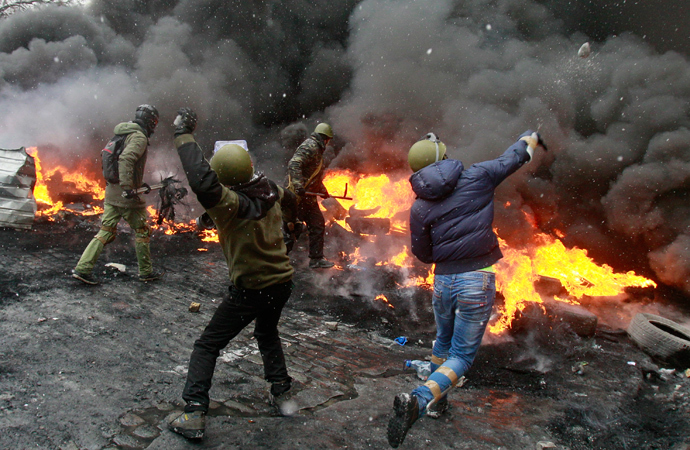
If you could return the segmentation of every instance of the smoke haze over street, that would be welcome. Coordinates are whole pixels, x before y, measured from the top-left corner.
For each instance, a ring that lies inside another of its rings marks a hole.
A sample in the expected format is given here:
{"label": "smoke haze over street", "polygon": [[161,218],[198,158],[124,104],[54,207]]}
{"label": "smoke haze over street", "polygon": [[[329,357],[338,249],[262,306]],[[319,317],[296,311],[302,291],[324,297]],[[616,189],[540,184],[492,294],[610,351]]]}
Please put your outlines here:
{"label": "smoke haze over street", "polygon": [[[406,150],[421,136],[432,130],[448,145],[450,155],[467,165],[497,156],[528,128],[539,129],[550,150],[538,153],[529,166],[503,184],[497,194],[497,205],[511,204],[496,215],[499,234],[515,245],[529,240],[536,229],[565,234],[565,243],[588,249],[591,255],[622,270],[646,271],[660,281],[690,294],[690,75],[689,8],[684,0],[640,3],[494,0],[490,1],[338,0],[329,2],[184,0],[116,1],[95,0],[82,7],[47,7],[17,13],[0,21],[0,99],[2,148],[38,146],[45,158],[76,166],[85,161],[98,168],[100,148],[110,138],[115,123],[133,119],[134,109],[141,103],[153,103],[161,113],[161,121],[151,143],[153,170],[180,172],[171,144],[173,119],[179,106],[191,106],[200,116],[197,138],[207,152],[216,140],[246,139],[258,168],[279,181],[284,174],[284,163],[294,149],[280,145],[285,129],[299,132],[302,121],[310,132],[319,119],[330,122],[344,148],[332,165],[370,173],[409,173]],[[578,48],[590,41],[591,55],[578,57]]]}

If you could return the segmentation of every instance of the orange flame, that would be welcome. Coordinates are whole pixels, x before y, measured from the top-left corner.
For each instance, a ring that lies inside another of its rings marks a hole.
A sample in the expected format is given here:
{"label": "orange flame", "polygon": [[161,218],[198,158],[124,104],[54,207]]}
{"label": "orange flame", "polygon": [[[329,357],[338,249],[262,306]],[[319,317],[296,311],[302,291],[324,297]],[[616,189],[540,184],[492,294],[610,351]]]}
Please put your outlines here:
{"label": "orange flame", "polygon": [[[406,232],[408,218],[406,214],[400,215],[409,209],[415,196],[406,178],[402,178],[393,182],[386,174],[367,176],[359,174],[346,170],[328,172],[324,178],[323,184],[331,195],[343,195],[346,183],[348,187],[347,195],[354,200],[337,199],[339,203],[347,210],[352,206],[359,210],[378,209],[368,217],[374,218],[391,218],[391,230],[402,232]],[[351,231],[348,225],[343,221],[337,221],[340,225]]]}
{"label": "orange flame", "polygon": [[[598,266],[587,255],[587,251],[576,248],[567,249],[560,240],[541,233],[538,237],[539,244],[527,249],[512,249],[499,239],[504,258],[496,265],[497,289],[505,298],[500,319],[489,328],[492,333],[500,333],[509,328],[515,314],[524,308],[527,302],[542,303],[542,299],[534,287],[534,282],[540,275],[558,279],[569,293],[569,298],[554,297],[557,301],[575,302],[583,296],[612,296],[620,294],[628,286],[655,287],[655,283],[632,272],[624,274],[614,273],[612,268],[606,265]],[[348,171],[330,171],[325,177],[324,184],[332,195],[342,195],[347,182],[349,195],[353,200],[337,199],[346,210],[353,206],[359,210],[377,210],[368,217],[390,219],[392,232],[406,232],[409,209],[415,197],[405,175],[393,181],[386,175],[365,176]],[[48,181],[59,171],[62,179],[70,182],[83,192],[90,192],[95,199],[104,199],[104,191],[99,182],[89,179],[81,173],[70,173],[62,165],[45,172],[38,156],[38,149],[34,147],[26,149],[35,159],[37,180],[34,191],[36,201],[51,207],[38,213],[49,218],[63,208],[62,202],[53,200],[50,194]],[[407,269],[414,268],[416,263],[407,246],[403,245],[400,251],[387,252],[392,256],[381,257],[377,265]],[[434,286],[433,265],[425,276],[411,276],[404,287],[415,286],[430,290]],[[187,223],[164,223],[152,226],[169,234],[185,231],[196,231],[194,220]],[[216,230],[204,230],[198,233],[203,242],[220,242]],[[355,265],[365,259],[358,246],[351,254],[343,257]],[[103,209],[95,206],[90,213],[72,211],[76,214],[101,214]],[[393,307],[382,293],[374,299],[382,301]],[[148,210],[153,218],[156,214],[155,209],[149,205]],[[338,220],[339,225],[349,229],[344,220]],[[377,236],[369,236],[369,242],[376,242]],[[535,219],[524,213],[531,224]],[[556,230],[557,235],[562,238],[564,234]]]}
{"label": "orange flame", "polygon": [[[632,272],[624,274],[615,273],[608,265],[598,265],[588,256],[586,251],[578,248],[567,249],[560,240],[541,233],[536,240],[538,244],[526,249],[513,249],[508,247],[504,241],[499,239],[504,258],[496,264],[497,289],[506,299],[500,313],[500,319],[490,327],[490,332],[498,334],[509,328],[516,313],[524,308],[527,302],[542,303],[542,297],[535,291],[534,283],[541,275],[559,279],[569,296],[553,298],[558,301],[574,303],[583,296],[614,296],[623,293],[627,286],[656,287],[655,283]],[[353,200],[338,200],[346,210],[353,205],[360,210],[379,208],[371,217],[387,217],[394,221],[394,215],[402,216],[401,212],[407,212],[415,198],[406,177],[392,182],[387,175],[367,176],[344,170],[326,173],[324,184],[332,195],[341,195],[347,182],[349,195]],[[376,265],[404,268],[414,267],[415,259],[410,253],[406,245],[402,250],[390,257],[383,257]],[[402,287],[417,286],[428,290],[434,287],[433,265],[427,276],[412,276]],[[359,246],[348,258],[355,264],[363,259]],[[405,231],[408,226],[403,219],[396,222],[396,230]],[[523,211],[526,220],[536,228],[536,222],[533,216]],[[339,220],[340,225],[349,229],[344,220]],[[562,238],[564,233],[556,231],[557,235]],[[511,202],[506,202],[504,206],[509,207]]]}
{"label": "orange flame", "polygon": [[[75,189],[81,192],[88,192],[95,200],[102,200],[106,192],[99,182],[92,180],[83,173],[69,172],[64,166],[58,166],[48,170],[44,170],[39,155],[37,147],[28,147],[25,151],[34,158],[36,173],[36,183],[34,187],[33,195],[37,202],[50,207],[37,211],[37,215],[47,217],[51,220],[53,215],[64,209],[63,201],[54,201],[49,190],[48,183],[56,174],[60,174],[63,182],[71,183]],[[81,215],[91,215],[103,213],[103,208],[96,206],[88,211],[81,211]]]}
{"label": "orange flame", "polygon": [[[614,272],[612,268],[605,264],[600,266],[587,256],[587,251],[579,248],[567,249],[560,240],[544,234],[539,234],[537,238],[540,244],[531,249],[509,249],[503,240],[499,240],[504,257],[496,266],[497,290],[501,292],[505,298],[500,320],[490,327],[491,333],[500,333],[508,329],[517,311],[523,310],[527,302],[542,303],[542,298],[536,291],[533,284],[540,275],[558,279],[571,297],[579,300],[584,296],[614,296],[624,293],[626,287],[656,287],[656,283],[631,271],[624,274]],[[576,300],[554,296],[554,300],[577,303]]]}
{"label": "orange flame", "polygon": [[203,230],[198,234],[201,236],[201,240],[204,242],[219,242],[218,232],[214,229],[212,230]]}
{"label": "orange flame", "polygon": [[393,308],[395,307],[390,303],[385,295],[381,294],[380,294],[373,300],[379,300],[385,303],[388,307]]}

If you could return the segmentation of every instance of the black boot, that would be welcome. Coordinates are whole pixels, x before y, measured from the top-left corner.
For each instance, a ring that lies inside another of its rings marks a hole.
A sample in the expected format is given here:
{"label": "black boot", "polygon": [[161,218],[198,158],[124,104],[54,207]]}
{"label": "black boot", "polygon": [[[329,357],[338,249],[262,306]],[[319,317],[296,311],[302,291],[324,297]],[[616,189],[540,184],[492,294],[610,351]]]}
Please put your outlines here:
{"label": "black boot", "polygon": [[202,439],[205,431],[205,423],[206,413],[203,411],[194,411],[188,413],[182,412],[177,418],[170,422],[168,426],[170,430],[183,436],[188,439]]}
{"label": "black boot", "polygon": [[419,405],[417,397],[411,394],[403,393],[396,396],[394,400],[393,416],[390,420],[388,425],[387,434],[388,441],[392,448],[396,448],[402,444],[408,431],[419,416]]}

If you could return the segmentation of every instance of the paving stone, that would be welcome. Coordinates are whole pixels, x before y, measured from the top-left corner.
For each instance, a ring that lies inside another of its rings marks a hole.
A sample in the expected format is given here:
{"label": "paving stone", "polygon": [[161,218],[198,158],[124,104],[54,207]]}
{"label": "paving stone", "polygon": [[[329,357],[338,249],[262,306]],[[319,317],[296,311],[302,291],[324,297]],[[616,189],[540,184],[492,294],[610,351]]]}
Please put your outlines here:
{"label": "paving stone", "polygon": [[120,434],[114,438],[114,442],[117,446],[137,450],[146,448],[146,444],[139,440],[129,435],[124,434]]}
{"label": "paving stone", "polygon": [[120,420],[121,425],[125,427],[133,427],[138,426],[144,423],[146,421],[134,413],[128,413],[123,416]]}
{"label": "paving stone", "polygon": [[246,405],[236,401],[232,400],[226,400],[222,404],[231,409],[236,410],[243,414],[255,414],[256,410]]}
{"label": "paving stone", "polygon": [[131,433],[135,436],[144,439],[153,439],[157,437],[160,433],[158,429],[148,424],[146,424],[138,427]]}

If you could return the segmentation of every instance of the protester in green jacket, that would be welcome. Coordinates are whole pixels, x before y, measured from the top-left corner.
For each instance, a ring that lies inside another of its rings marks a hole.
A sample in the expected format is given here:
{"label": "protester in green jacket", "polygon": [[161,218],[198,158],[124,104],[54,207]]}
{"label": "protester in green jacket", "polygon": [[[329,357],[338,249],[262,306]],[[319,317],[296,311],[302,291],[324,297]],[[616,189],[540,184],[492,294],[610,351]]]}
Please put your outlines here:
{"label": "protester in green jacket", "polygon": [[209,392],[216,362],[221,350],[246,326],[255,321],[254,334],[263,360],[265,378],[270,384],[269,401],[279,407],[291,395],[292,379],[288,374],[277,326],[284,306],[292,292],[294,270],[287,255],[282,232],[283,220],[294,221],[296,198],[260,173],[255,174],[249,153],[239,145],[231,144],[221,147],[208,163],[192,134],[196,127],[197,116],[190,108],[180,108],[177,116],[174,142],[191,189],[215,224],[223,252],[228,266],[231,283],[229,292],[219,306],[201,336],[194,344],[183,394],[186,405],[183,412],[168,424],[171,430],[189,439],[199,439],[204,436],[206,414],[209,408]]}
{"label": "protester in green jacket", "polygon": [[104,206],[104,212],[101,219],[101,228],[85,249],[72,273],[73,277],[87,284],[94,285],[99,283],[92,273],[94,266],[105,246],[115,239],[118,224],[123,217],[135,232],[135,246],[139,271],[139,280],[144,281],[151,281],[160,277],[162,273],[153,269],[151,260],[149,243],[150,230],[147,223],[148,217],[145,201],[134,193],[135,189],[147,186],[143,179],[147,158],[149,139],[153,133],[158,122],[159,115],[157,109],[150,105],[145,104],[138,107],[133,121],[118,124],[113,131],[117,135],[126,135],[123,149],[118,161],[119,183],[106,183]]}

